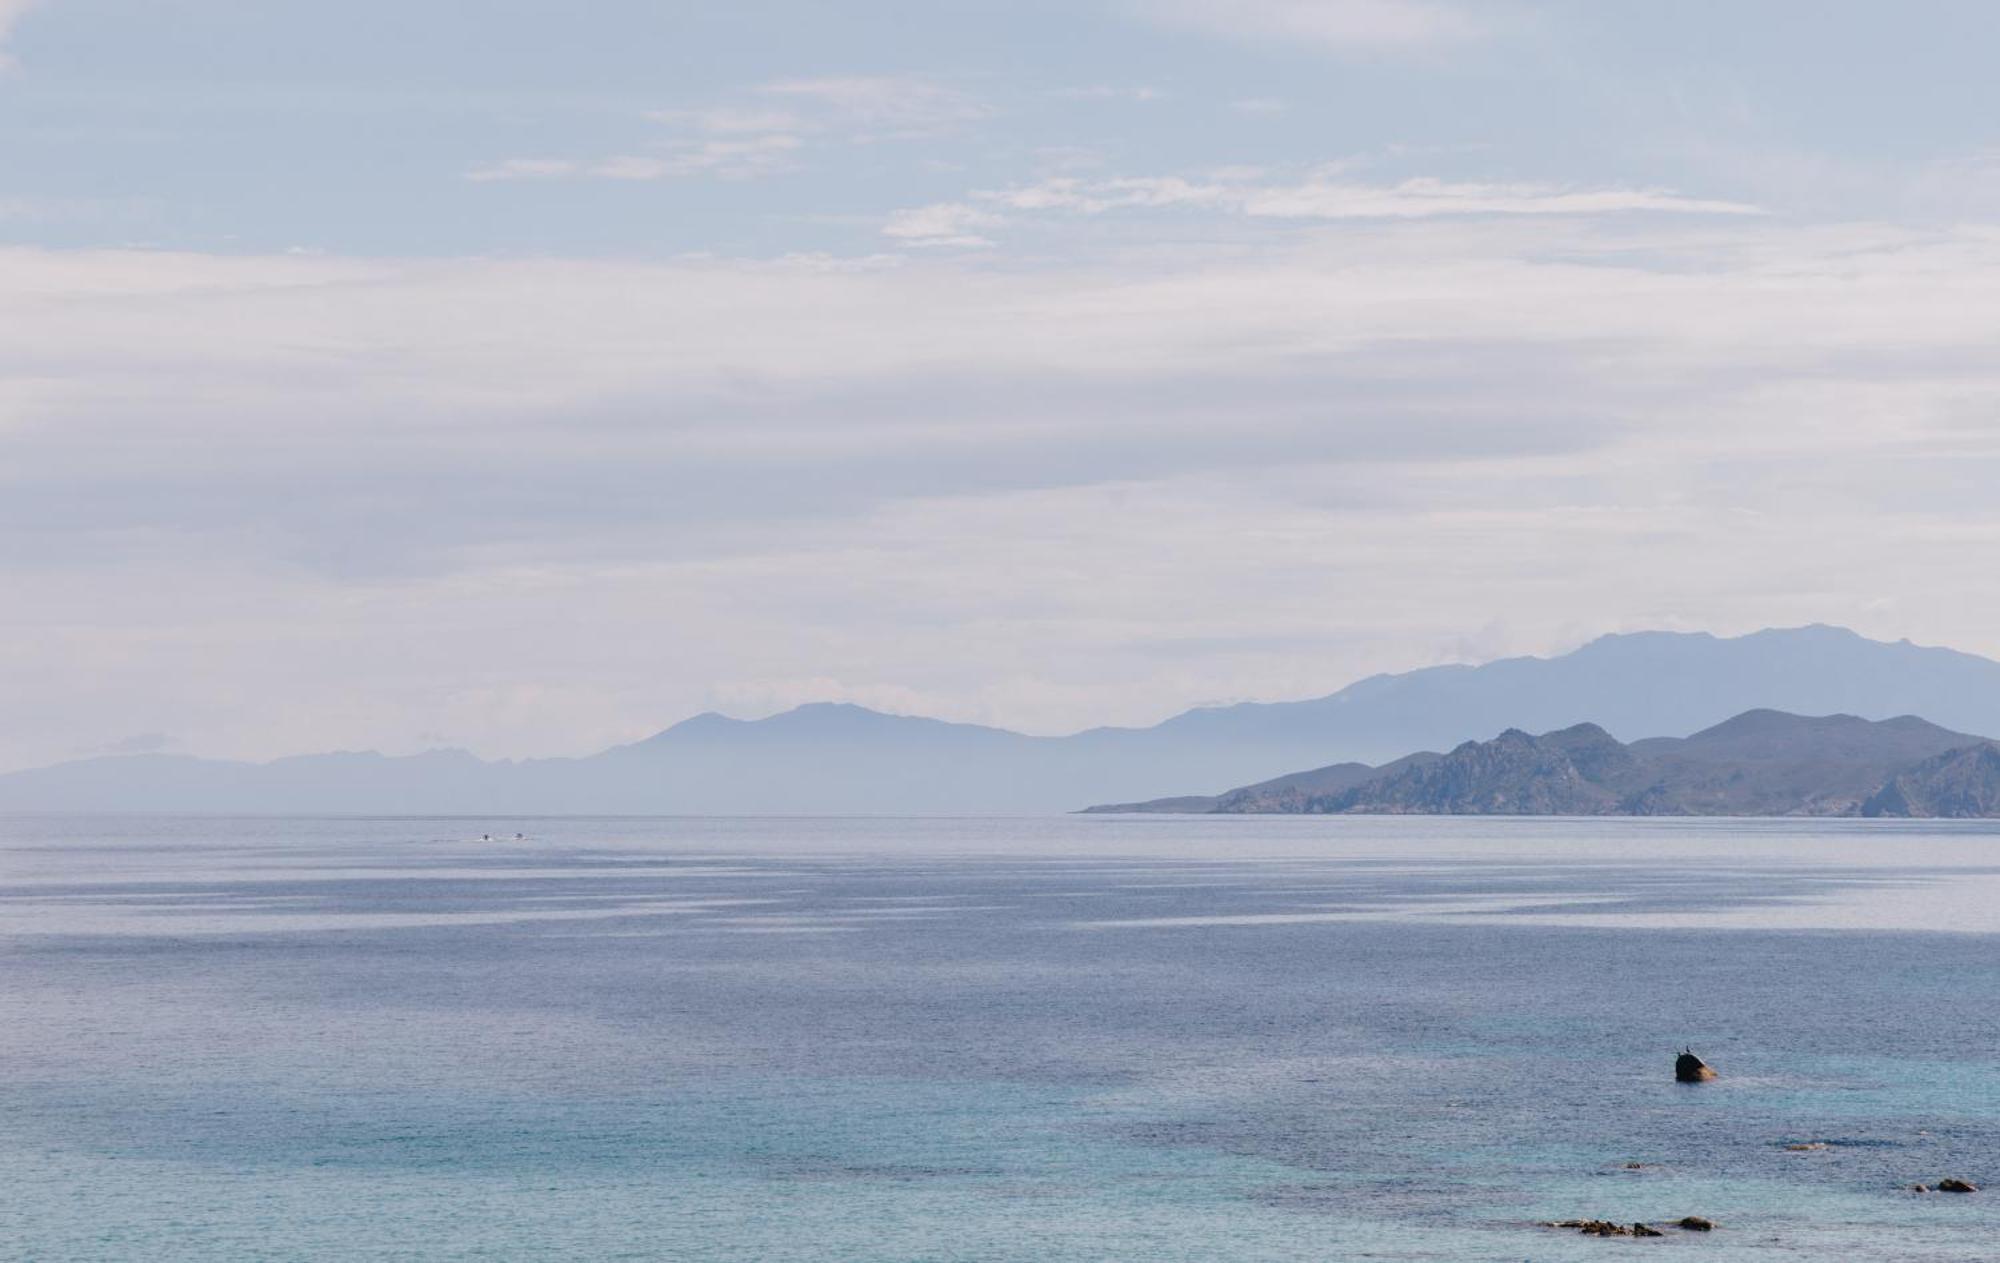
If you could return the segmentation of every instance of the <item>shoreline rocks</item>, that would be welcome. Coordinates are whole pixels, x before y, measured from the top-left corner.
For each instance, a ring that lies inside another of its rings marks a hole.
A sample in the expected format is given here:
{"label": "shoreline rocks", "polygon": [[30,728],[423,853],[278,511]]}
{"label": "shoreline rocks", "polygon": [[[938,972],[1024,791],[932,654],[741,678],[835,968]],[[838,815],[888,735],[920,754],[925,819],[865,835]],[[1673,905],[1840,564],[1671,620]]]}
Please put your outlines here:
{"label": "shoreline rocks", "polygon": [[[1547,1222],[1542,1226],[1550,1228],[1576,1231],[1585,1236],[1610,1237],[1659,1238],[1666,1236],[1665,1232],[1644,1222],[1627,1224],[1601,1219],[1573,1219]],[[1687,1216],[1677,1221],[1673,1226],[1684,1231],[1707,1232],[1715,1229],[1713,1221],[1697,1216]]]}
{"label": "shoreline rocks", "polygon": [[1625,1225],[1610,1221],[1600,1220],[1568,1220],[1549,1223],[1549,1227],[1563,1229],[1573,1229],[1584,1235],[1606,1237],[1635,1235],[1635,1230],[1646,1226],[1642,1224]]}

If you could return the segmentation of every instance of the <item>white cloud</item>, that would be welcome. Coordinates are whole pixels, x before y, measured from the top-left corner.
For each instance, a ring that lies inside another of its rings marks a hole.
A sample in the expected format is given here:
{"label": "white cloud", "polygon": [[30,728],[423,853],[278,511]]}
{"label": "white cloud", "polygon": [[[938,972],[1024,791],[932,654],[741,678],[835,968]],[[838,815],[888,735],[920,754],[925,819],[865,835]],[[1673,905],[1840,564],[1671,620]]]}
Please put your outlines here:
{"label": "white cloud", "polygon": [[1146,85],[1124,86],[1105,84],[1095,84],[1058,89],[1050,94],[1058,99],[1074,100],[1126,101],[1141,104],[1148,104],[1165,99],[1167,94],[1162,90]]}
{"label": "white cloud", "polygon": [[566,159],[520,157],[476,166],[465,172],[465,178],[477,182],[540,180],[560,179],[578,174],[583,169],[577,162]]}
{"label": "white cloud", "polygon": [[470,168],[465,178],[477,182],[520,181],[590,178],[618,181],[651,181],[704,175],[727,179],[750,178],[783,169],[803,144],[799,138],[781,133],[743,137],[716,138],[665,144],[655,153],[617,155],[585,161],[569,159],[516,158]]}
{"label": "white cloud", "polygon": [[1482,28],[1463,8],[1427,0],[1126,0],[1127,11],[1151,21],[1238,38],[1302,42],[1340,51],[1369,50],[1426,45],[1464,40],[1480,35]]}
{"label": "white cloud", "polygon": [[700,131],[725,134],[748,133],[794,133],[810,129],[808,122],[795,112],[783,110],[737,107],[725,105],[686,110],[653,110],[646,116],[656,122],[691,127]]}
{"label": "white cloud", "polygon": [[1761,215],[1758,207],[1731,201],[1690,197],[1665,189],[1577,188],[1548,184],[1455,182],[1424,178],[1387,185],[1370,185],[1316,178],[1293,184],[1256,183],[1261,172],[1223,173],[1201,181],[1172,176],[1089,180],[1063,176],[1016,188],[979,192],[978,199],[1022,211],[1069,211],[1093,216],[1119,210],[1194,207],[1217,209],[1256,218],[1338,220],[1523,215],[1579,216],[1642,212],[1706,215]]}
{"label": "white cloud", "polygon": [[995,242],[979,234],[985,230],[1000,226],[1005,220],[991,212],[965,203],[938,203],[899,211],[892,214],[882,230],[884,235],[915,246],[991,247]]}
{"label": "white cloud", "polygon": [[1250,191],[1241,199],[1243,213],[1261,217],[1337,219],[1423,217],[1441,215],[1587,215],[1634,211],[1716,215],[1752,215],[1761,213],[1757,207],[1737,202],[1688,197],[1667,189],[1575,189],[1563,186],[1528,183],[1495,184],[1412,179],[1388,187],[1314,181],[1291,187],[1266,188]]}
{"label": "white cloud", "polygon": [[983,199],[1023,211],[1066,210],[1086,214],[1099,214],[1116,209],[1225,205],[1237,194],[1222,185],[1194,183],[1177,177],[1112,179],[1088,181],[1070,177],[1055,177],[1030,186],[978,194]]}

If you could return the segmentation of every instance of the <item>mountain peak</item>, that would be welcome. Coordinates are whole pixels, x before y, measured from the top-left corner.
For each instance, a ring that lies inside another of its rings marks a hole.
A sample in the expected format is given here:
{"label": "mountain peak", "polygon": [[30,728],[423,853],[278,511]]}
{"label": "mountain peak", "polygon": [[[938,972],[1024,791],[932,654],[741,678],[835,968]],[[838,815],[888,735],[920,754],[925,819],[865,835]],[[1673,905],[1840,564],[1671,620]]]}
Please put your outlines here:
{"label": "mountain peak", "polygon": [[[1708,647],[1738,644],[1768,644],[1773,642],[1886,645],[1891,642],[1873,641],[1853,630],[1839,625],[1815,622],[1796,626],[1764,628],[1731,636],[1723,636],[1704,631],[1647,630],[1605,633],[1589,641],[1574,652],[1605,648],[1642,648],[1678,645]],[[1907,640],[1895,643],[1907,645]]]}
{"label": "mountain peak", "polygon": [[1971,741],[1976,739],[1913,715],[1900,715],[1878,721],[1844,713],[1812,716],[1795,714],[1768,708],[1759,708],[1744,712],[1721,723],[1693,734],[1688,741],[1700,743],[1724,743],[1747,740],[1766,741],[1843,734],[1860,737],[1878,733],[1885,737]]}
{"label": "mountain peak", "polygon": [[1806,728],[1862,725],[1869,722],[1853,715],[1844,714],[1810,717],[1766,707],[1750,709],[1694,734],[1691,739],[1697,740],[1767,735]]}
{"label": "mountain peak", "polygon": [[[1595,637],[1571,652],[1580,653],[1588,650],[1620,646],[1634,646],[1655,645],[1677,642],[1694,642],[1713,643],[1722,639],[1706,631],[1689,632],[1665,630],[1640,630],[1642,631],[1605,633]],[[1565,657],[1569,654],[1555,654],[1554,658]]]}

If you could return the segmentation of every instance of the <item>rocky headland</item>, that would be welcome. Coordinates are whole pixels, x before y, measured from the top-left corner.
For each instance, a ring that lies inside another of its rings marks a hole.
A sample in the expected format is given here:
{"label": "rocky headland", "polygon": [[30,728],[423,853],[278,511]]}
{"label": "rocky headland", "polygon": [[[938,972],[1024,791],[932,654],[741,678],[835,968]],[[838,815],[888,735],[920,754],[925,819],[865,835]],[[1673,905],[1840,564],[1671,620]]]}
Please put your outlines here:
{"label": "rocky headland", "polygon": [[1096,807],[1090,811],[1165,811],[1201,813],[1889,817],[2000,818],[2000,745],[1910,716],[1875,722],[1847,715],[1809,717],[1756,709],[1686,738],[1653,738],[1624,744],[1596,724],[1585,723],[1538,735],[1511,728],[1489,741],[1467,741],[1445,754],[1421,752],[1378,767],[1349,762],[1289,775],[1206,798],[1192,797]]}

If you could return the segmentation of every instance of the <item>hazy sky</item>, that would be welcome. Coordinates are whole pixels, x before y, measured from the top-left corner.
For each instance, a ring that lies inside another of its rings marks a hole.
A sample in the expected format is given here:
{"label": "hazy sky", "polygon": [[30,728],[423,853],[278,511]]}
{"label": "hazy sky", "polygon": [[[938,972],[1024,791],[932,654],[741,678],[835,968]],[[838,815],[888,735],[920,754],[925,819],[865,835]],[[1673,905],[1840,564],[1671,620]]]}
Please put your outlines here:
{"label": "hazy sky", "polygon": [[713,707],[747,715],[827,698],[1042,731],[1157,719],[1193,703],[1321,694],[1371,671],[1566,648],[1603,631],[1667,626],[1727,632],[1821,620],[2000,656],[2000,4],[1745,0],[1007,0],[1003,2],[404,0],[0,0],[0,768],[140,748],[231,755],[458,744],[490,756],[585,752]]}

